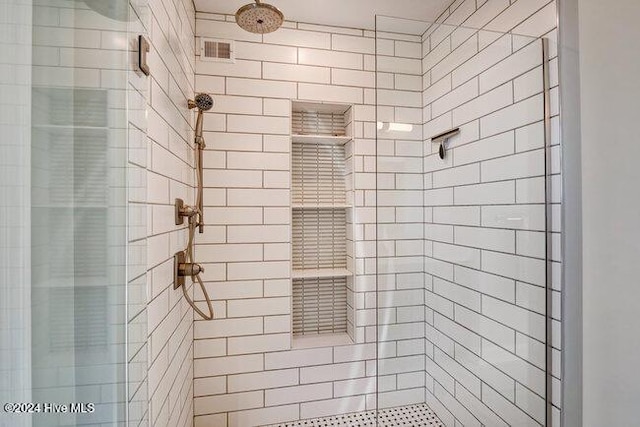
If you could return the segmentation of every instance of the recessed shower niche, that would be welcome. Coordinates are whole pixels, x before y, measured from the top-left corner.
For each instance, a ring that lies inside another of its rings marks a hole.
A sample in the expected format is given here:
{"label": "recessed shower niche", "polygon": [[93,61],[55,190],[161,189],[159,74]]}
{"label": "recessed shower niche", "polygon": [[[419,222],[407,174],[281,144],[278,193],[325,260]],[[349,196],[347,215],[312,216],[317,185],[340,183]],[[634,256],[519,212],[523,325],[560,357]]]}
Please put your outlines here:
{"label": "recessed shower niche", "polygon": [[308,343],[314,337],[326,338],[331,336],[346,343],[353,339],[353,312],[351,292],[353,281],[352,190],[352,142],[351,136],[352,118],[351,105],[293,102],[292,115],[292,246],[293,328],[294,346],[302,340]]}

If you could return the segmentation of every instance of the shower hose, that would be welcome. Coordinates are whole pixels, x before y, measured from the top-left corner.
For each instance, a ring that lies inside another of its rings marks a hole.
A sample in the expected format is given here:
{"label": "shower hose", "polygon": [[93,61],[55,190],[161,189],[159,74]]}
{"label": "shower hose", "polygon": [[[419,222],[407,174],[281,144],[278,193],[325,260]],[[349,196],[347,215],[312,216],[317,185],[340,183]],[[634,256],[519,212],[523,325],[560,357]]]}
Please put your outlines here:
{"label": "shower hose", "polygon": [[[196,144],[197,180],[197,185],[196,215],[190,217],[188,221],[189,229],[188,243],[185,252],[186,263],[191,264],[195,263],[194,258],[195,231],[197,227],[202,226],[202,207],[203,185],[203,176],[202,151],[204,148],[204,140],[200,139]],[[208,308],[209,314],[205,314],[194,302],[189,296],[187,292],[186,286],[182,286],[183,293],[185,298],[191,307],[205,320],[210,320],[214,318],[214,313],[211,300],[199,273],[191,275],[192,284],[198,283],[204,295]],[[198,216],[198,221],[195,220]]]}

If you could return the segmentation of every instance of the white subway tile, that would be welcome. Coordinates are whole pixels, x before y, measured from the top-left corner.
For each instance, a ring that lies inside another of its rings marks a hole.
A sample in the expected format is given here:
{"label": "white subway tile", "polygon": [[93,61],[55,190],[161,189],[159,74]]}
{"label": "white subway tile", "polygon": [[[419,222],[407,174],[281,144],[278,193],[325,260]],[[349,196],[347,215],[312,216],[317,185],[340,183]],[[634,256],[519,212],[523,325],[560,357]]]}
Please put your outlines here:
{"label": "white subway tile", "polygon": [[343,380],[365,376],[365,366],[364,362],[353,362],[349,363],[344,363],[321,366],[307,367],[301,368],[300,373],[300,384],[316,383],[326,381]]}
{"label": "white subway tile", "polygon": [[469,184],[480,183],[480,164],[472,164],[468,165],[450,168],[441,171],[433,172],[433,184],[434,188],[443,187],[454,187]]}
{"label": "white subway tile", "polygon": [[257,317],[252,318],[238,319],[216,319],[208,321],[199,321],[194,323],[194,339],[217,338],[228,336],[236,336],[261,334],[263,331],[262,319]]}
{"label": "white subway tile", "polygon": [[229,337],[227,346],[229,355],[239,354],[260,353],[285,350],[289,349],[291,344],[291,338],[289,333],[282,334],[270,334],[257,336],[241,337]]}
{"label": "white subway tile", "polygon": [[538,313],[544,315],[546,310],[546,295],[545,288],[520,282],[517,282],[516,287],[516,304],[519,306]]}
{"label": "white subway tile", "polygon": [[456,306],[455,311],[455,318],[456,322],[483,337],[511,351],[515,350],[515,337],[516,331],[477,313],[460,306]]}
{"label": "white subway tile", "polygon": [[[431,49],[425,56],[422,61],[423,67],[423,72],[426,72],[430,70],[437,64],[447,57],[451,52],[451,47],[450,43],[441,43]],[[437,80],[433,80],[434,82]]]}
{"label": "white subway tile", "polygon": [[295,83],[291,82],[274,81],[250,79],[234,78],[227,78],[227,93],[231,95],[239,95],[259,97],[286,98],[296,98],[296,87]]}
{"label": "white subway tile", "polygon": [[202,61],[197,60],[196,63],[196,74],[202,75],[232,77],[261,78],[261,62],[257,61],[237,60],[233,63]]}
{"label": "white subway tile", "polygon": [[469,350],[477,354],[481,354],[481,337],[472,331],[454,321],[437,314],[434,317],[434,327],[441,332],[459,344],[462,345]]}
{"label": "white subway tile", "polygon": [[327,347],[324,348],[314,349],[294,350],[283,352],[268,353],[264,355],[265,369],[283,369],[288,368],[318,365],[329,365],[333,362],[332,349]]}
{"label": "white subway tile", "polygon": [[211,132],[205,132],[204,137],[206,141],[207,147],[204,152],[204,168],[210,168],[217,158],[223,157],[223,153],[213,150],[248,151],[260,151],[262,146],[262,139],[260,135],[250,134]]}
{"label": "white subway tile", "polygon": [[232,189],[227,191],[228,195],[228,206],[288,206],[290,202],[289,190],[271,189],[254,190],[252,189]]}
{"label": "white subway tile", "polygon": [[231,300],[227,301],[227,310],[229,318],[230,317],[263,316],[283,314],[288,314],[290,309],[290,299],[286,297],[284,298],[264,298]]}
{"label": "white subway tile", "polygon": [[484,182],[520,178],[525,178],[543,175],[545,170],[544,150],[536,150],[482,162],[481,166],[482,170],[482,179]]}
{"label": "white subway tile", "polygon": [[522,333],[533,337],[539,340],[544,340],[545,334],[545,327],[544,316],[538,314],[508,303],[503,302],[487,296],[482,296],[482,313],[487,316],[508,326]]}
{"label": "white subway tile", "polygon": [[462,225],[480,225],[480,208],[471,206],[462,206],[458,207],[433,207],[433,222],[441,224]]}
{"label": "white subway tile", "polygon": [[435,102],[442,97],[451,92],[452,87],[451,84],[451,80],[450,76],[446,76],[439,80],[424,90],[422,94],[422,99],[423,105],[427,105],[431,104]]}
{"label": "white subway tile", "polygon": [[332,415],[364,411],[366,408],[366,403],[365,396],[360,396],[356,397],[350,397],[304,403],[300,404],[300,415],[302,419],[322,417]]}
{"label": "white subway tile", "polygon": [[288,404],[321,400],[333,397],[333,386],[331,382],[325,382],[325,383],[270,389],[265,391],[265,404],[268,406],[272,406]]}
{"label": "white subway tile", "polygon": [[[455,360],[501,394],[511,400],[515,399],[514,398],[515,381],[492,365],[468,350],[461,346],[456,345],[455,354]],[[482,391],[484,392],[484,387]]]}
{"label": "white subway tile", "polygon": [[375,39],[371,38],[360,37],[336,34],[331,34],[331,45],[332,49],[336,50],[369,54],[373,54],[375,46]]}
{"label": "white subway tile", "polygon": [[331,70],[331,83],[335,85],[339,85],[363,87],[375,87],[375,72],[354,70],[338,69],[336,68]]}
{"label": "white subway tile", "polygon": [[513,103],[513,87],[511,83],[507,83],[492,90],[468,102],[453,110],[453,124],[457,126],[477,119],[508,106]]}
{"label": "white subway tile", "polygon": [[338,346],[333,348],[334,356],[334,362],[336,363],[375,359],[376,348],[375,344],[360,344],[358,345]]}
{"label": "white subway tile", "polygon": [[205,219],[208,224],[219,225],[262,224],[262,208],[248,208],[226,207],[205,207],[204,211]]}
{"label": "white subway tile", "polygon": [[421,61],[418,59],[403,58],[387,56],[378,56],[376,63],[377,67],[376,71],[381,72],[397,73],[401,74],[420,75],[422,72],[422,68]]}
{"label": "white subway tile", "polygon": [[546,237],[544,232],[516,231],[516,238],[517,254],[530,257],[541,258],[545,258],[546,254]]}
{"label": "white subway tile", "polygon": [[[476,80],[474,79],[456,88],[432,103],[432,113],[434,116],[438,116],[446,112],[448,112],[472,100],[478,96],[478,85]],[[457,121],[457,117],[460,113],[459,109],[454,112],[454,121]],[[447,81],[447,79],[443,79],[442,81]]]}
{"label": "white subway tile", "polygon": [[[511,35],[505,35],[483,49],[476,55],[454,70],[451,75],[453,86],[456,87],[481,73],[511,54]],[[481,35],[487,32],[480,31]],[[499,3],[493,0],[492,3]],[[500,3],[505,0],[499,0]]]}
{"label": "white subway tile", "polygon": [[261,38],[261,35],[256,34],[245,31],[234,22],[225,22],[206,19],[198,19],[196,22],[197,32],[198,36],[205,37],[209,37],[236,40],[245,40],[259,42]]}
{"label": "white subway tile", "polygon": [[425,300],[426,306],[450,318],[453,318],[454,310],[454,305],[452,301],[442,297],[432,292],[426,291],[425,294]]}
{"label": "white subway tile", "polygon": [[230,132],[268,133],[269,134],[290,134],[290,122],[289,118],[277,117],[238,115],[227,115],[227,130]]}
{"label": "white subway tile", "polygon": [[454,191],[454,199],[456,205],[481,205],[504,204],[515,203],[515,198],[516,190],[514,181],[502,181],[493,183],[473,185],[468,185],[456,187]]}
{"label": "white subway tile", "polygon": [[233,170],[205,169],[203,172],[204,181],[209,188],[209,183],[211,183],[211,187],[224,188],[262,188],[262,173],[259,171]]}
{"label": "white subway tile", "polygon": [[345,68],[363,70],[363,58],[361,54],[323,50],[300,48],[298,51],[298,63],[306,65],[316,65],[326,67]]}
{"label": "white subway tile", "polygon": [[455,244],[460,245],[504,252],[515,253],[515,239],[514,232],[510,230],[504,230],[483,228],[471,227],[455,227]]}
{"label": "white subway tile", "polygon": [[500,414],[504,420],[505,420],[511,425],[516,425],[526,427],[539,425],[539,424],[498,393],[483,384],[483,402],[495,412]]}
{"label": "white subway tile", "polygon": [[371,377],[367,378],[363,378],[333,382],[334,391],[333,392],[335,397],[342,397],[374,393],[376,392],[376,377]]}
{"label": "white subway tile", "polygon": [[[293,29],[282,28],[277,31],[263,35],[263,39],[265,43],[278,44],[289,46],[306,47],[324,49],[329,49],[331,46],[331,35],[326,33],[313,31],[308,31]],[[268,58],[267,58],[267,60],[273,60]]]}
{"label": "white subway tile", "polygon": [[210,111],[213,113],[222,113],[227,114],[231,113],[238,114],[262,114],[262,100],[258,98],[221,95],[215,95],[214,103],[212,108]]}
{"label": "white subway tile", "polygon": [[452,393],[447,392],[443,387],[436,383],[434,388],[434,392],[437,399],[439,399],[446,408],[454,415],[457,420],[461,420],[464,426],[472,426],[481,427],[481,425],[477,418],[465,407],[456,399],[453,397]]}
{"label": "white subway tile", "polygon": [[447,390],[451,393],[454,393],[455,387],[455,379],[445,370],[434,361],[427,356],[425,359],[425,371]]}
{"label": "white subway tile", "polygon": [[[483,425],[499,427],[508,427],[508,424],[504,421],[475,396],[463,387],[456,388],[456,399],[472,412],[475,416]],[[493,0],[487,0],[490,2]]]}
{"label": "white subway tile", "polygon": [[351,87],[314,84],[300,83],[298,86],[298,98],[304,100],[309,100],[333,102],[351,103],[362,104],[363,102],[363,88]]}
{"label": "white subway tile", "polygon": [[483,139],[473,143],[455,147],[453,151],[453,159],[455,166],[459,165],[481,161],[503,156],[514,153],[514,137],[513,132],[507,132],[489,138]]}
{"label": "white subway tile", "polygon": [[330,77],[331,69],[324,67],[300,65],[272,63],[266,62],[263,65],[263,78],[271,80],[279,80],[297,82],[321,83],[330,84]]}
{"label": "white subway tile", "polygon": [[541,231],[545,230],[545,209],[544,205],[499,205],[495,206],[482,206],[482,226],[487,227]]}
{"label": "white subway tile", "polygon": [[476,311],[480,311],[481,303],[481,294],[473,290],[438,278],[434,278],[434,293],[438,294],[458,304],[460,304]]}
{"label": "white subway tile", "polygon": [[395,41],[395,56],[411,58],[421,58],[421,53],[422,47],[420,43],[403,41]]}
{"label": "white subway tile", "polygon": [[196,378],[193,380],[194,384],[194,397],[218,394],[223,394],[227,393],[225,377],[221,376],[219,377]]}
{"label": "white subway tile", "polygon": [[233,394],[229,394],[213,396],[194,397],[194,415],[198,415],[234,411],[262,407],[264,402],[262,392],[250,392]]}
{"label": "white subway tile", "polygon": [[242,356],[232,356],[208,359],[198,359],[194,360],[194,376],[195,378],[229,374],[262,371],[264,367],[263,359],[263,355],[246,355]]}
{"label": "white subway tile", "polygon": [[518,128],[543,119],[543,102],[542,95],[537,95],[517,103],[504,109],[491,114],[481,119],[481,137],[485,137],[497,134],[509,130]]}
{"label": "white subway tile", "polygon": [[[285,423],[285,422],[298,420],[299,412],[299,405],[286,405],[282,406],[256,409],[244,410],[237,412],[233,412],[229,414],[228,427],[243,427],[253,425],[260,425],[264,423],[273,424]],[[216,426],[225,424],[220,424],[212,423],[207,426]]]}
{"label": "white subway tile", "polygon": [[514,79],[513,83],[514,87],[514,100],[518,101],[543,92],[543,74],[542,65]]}
{"label": "white subway tile", "polygon": [[477,41],[475,37],[472,37],[454,50],[451,54],[446,57],[431,69],[431,75],[432,81],[436,81],[448,74],[468,60],[476,54],[478,50]]}

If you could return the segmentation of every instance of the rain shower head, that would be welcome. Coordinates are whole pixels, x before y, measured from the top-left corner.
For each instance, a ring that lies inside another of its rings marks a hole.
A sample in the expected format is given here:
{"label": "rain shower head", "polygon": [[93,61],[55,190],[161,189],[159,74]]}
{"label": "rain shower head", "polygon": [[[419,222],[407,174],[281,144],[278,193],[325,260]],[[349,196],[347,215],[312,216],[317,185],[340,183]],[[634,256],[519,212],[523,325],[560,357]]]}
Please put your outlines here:
{"label": "rain shower head", "polygon": [[277,30],[282,24],[284,20],[284,16],[280,10],[273,6],[262,2],[259,0],[255,0],[255,3],[248,4],[240,8],[235,15],[237,24],[245,30],[254,33],[261,34],[270,33]]}

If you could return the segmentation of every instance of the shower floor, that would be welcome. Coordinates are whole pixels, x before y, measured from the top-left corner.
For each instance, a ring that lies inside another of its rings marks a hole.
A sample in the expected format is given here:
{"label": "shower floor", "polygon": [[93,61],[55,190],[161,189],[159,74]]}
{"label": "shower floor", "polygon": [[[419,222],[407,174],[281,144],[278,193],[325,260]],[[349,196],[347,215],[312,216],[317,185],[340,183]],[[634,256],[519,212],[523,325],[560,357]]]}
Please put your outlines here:
{"label": "shower floor", "polygon": [[[377,427],[391,427],[400,426],[423,427],[445,427],[442,423],[431,409],[425,404],[414,405],[390,408],[384,409],[378,412],[378,422]],[[368,411],[366,412],[354,413],[322,418],[303,420],[271,426],[275,427],[376,427],[376,411]]]}

